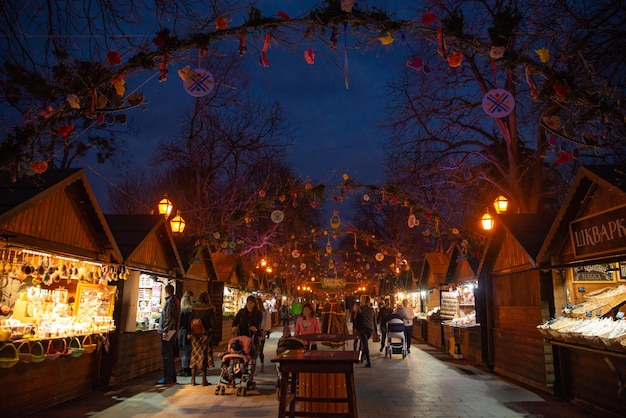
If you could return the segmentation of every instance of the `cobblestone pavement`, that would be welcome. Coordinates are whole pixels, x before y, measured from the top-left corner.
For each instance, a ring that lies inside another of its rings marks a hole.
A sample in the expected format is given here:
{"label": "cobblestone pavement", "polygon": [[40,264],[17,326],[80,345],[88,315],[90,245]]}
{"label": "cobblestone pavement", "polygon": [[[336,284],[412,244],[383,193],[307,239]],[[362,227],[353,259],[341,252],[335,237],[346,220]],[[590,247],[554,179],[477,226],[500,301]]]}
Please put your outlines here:
{"label": "cobblestone pavement", "polygon": [[[457,360],[426,345],[413,343],[411,352],[404,360],[397,354],[390,359],[378,352],[379,343],[370,342],[372,357],[372,368],[366,368],[361,364],[354,365],[358,416],[362,418],[451,417],[519,417],[582,418],[606,416],[556,399],[547,394],[533,391],[506,380],[463,360]],[[247,396],[237,396],[231,388],[224,396],[215,396],[215,386],[218,381],[219,368],[211,369],[209,376],[210,386],[191,386],[189,377],[178,377],[178,384],[169,386],[155,386],[154,381],[162,375],[158,371],[111,388],[106,392],[96,392],[86,397],[55,406],[34,415],[47,418],[58,417],[68,418],[81,417],[107,418],[176,417],[277,417],[278,403],[276,392],[277,375],[275,365],[269,361],[275,352],[280,329],[275,329],[265,347],[265,364],[262,372],[258,366],[256,378],[257,388],[249,391]],[[353,342],[349,342],[346,349],[351,349]]]}

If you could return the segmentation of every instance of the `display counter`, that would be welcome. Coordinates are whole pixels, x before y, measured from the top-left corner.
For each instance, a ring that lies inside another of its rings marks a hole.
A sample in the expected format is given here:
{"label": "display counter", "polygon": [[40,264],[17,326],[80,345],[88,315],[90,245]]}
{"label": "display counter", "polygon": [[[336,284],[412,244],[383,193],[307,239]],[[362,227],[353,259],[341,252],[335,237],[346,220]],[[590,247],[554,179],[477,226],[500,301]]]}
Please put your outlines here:
{"label": "display counter", "polygon": [[626,352],[611,351],[606,349],[599,349],[577,344],[558,341],[548,340],[553,347],[555,358],[559,362],[556,369],[560,371],[558,393],[562,397],[584,406],[603,409],[617,416],[626,416],[626,403],[624,402],[623,383],[622,379],[626,376]]}
{"label": "display counter", "polygon": [[444,321],[442,324],[446,350],[452,357],[459,359],[466,359],[477,364],[482,364],[482,358],[481,328],[479,324],[457,324],[451,321]]}
{"label": "display counter", "polygon": [[3,416],[21,416],[41,410],[52,405],[76,398],[90,392],[100,377],[100,360],[102,336],[89,334],[62,338],[42,339],[19,339],[0,343],[0,391],[2,411]]}

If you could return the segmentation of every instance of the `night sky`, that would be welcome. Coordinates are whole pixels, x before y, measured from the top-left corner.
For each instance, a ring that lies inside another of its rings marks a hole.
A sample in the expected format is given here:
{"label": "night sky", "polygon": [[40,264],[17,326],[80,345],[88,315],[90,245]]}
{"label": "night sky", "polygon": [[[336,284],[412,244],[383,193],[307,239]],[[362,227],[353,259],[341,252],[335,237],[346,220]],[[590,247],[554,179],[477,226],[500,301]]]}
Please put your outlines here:
{"label": "night sky", "polygon": [[[385,100],[385,87],[392,75],[400,71],[411,56],[410,48],[397,41],[389,46],[378,46],[367,51],[351,48],[350,27],[347,37],[340,31],[337,51],[318,46],[315,65],[307,65],[302,55],[306,45],[296,53],[274,42],[268,51],[270,67],[264,68],[258,64],[258,45],[242,57],[253,79],[251,86],[256,94],[281,104],[288,122],[294,129],[294,145],[286,150],[288,161],[301,178],[328,184],[340,184],[344,172],[360,183],[382,185],[385,179],[383,170],[384,156],[382,148],[386,134],[377,128],[384,116]],[[179,129],[179,113],[192,109],[195,99],[184,91],[182,81],[176,73],[177,68],[171,68],[167,82],[159,83],[157,77],[152,77],[159,69],[137,75],[134,84],[149,80],[141,89],[149,102],[146,110],[135,110],[128,113],[129,125],[137,128],[137,135],[126,137],[126,147],[133,166],[150,170],[149,159],[157,150],[158,144],[169,136],[175,136]],[[263,11],[264,16],[276,15],[278,11],[283,11],[296,18],[321,3],[314,1],[256,1],[255,6]],[[107,212],[106,182],[115,183],[121,172],[92,163],[99,176],[87,168],[86,172],[104,211]],[[349,90],[344,85],[344,41],[348,46]],[[390,10],[389,2],[367,2],[368,6],[377,5]],[[393,9],[401,9],[400,4],[415,4],[407,1],[393,1]],[[249,38],[248,42],[262,43],[260,33],[257,40]],[[233,19],[231,28],[242,22]],[[402,18],[417,17],[413,14]]]}

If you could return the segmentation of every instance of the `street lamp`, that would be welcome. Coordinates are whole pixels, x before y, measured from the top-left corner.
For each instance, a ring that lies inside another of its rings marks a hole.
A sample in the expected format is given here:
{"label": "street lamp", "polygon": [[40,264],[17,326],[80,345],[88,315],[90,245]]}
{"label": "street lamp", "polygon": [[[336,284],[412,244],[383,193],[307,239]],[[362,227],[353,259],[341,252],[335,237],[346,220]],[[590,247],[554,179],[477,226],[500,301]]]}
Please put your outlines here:
{"label": "street lamp", "polygon": [[171,213],[173,206],[171,202],[167,197],[166,193],[163,199],[159,201],[158,206],[158,211],[160,215],[164,215],[167,219]]}
{"label": "street lamp", "polygon": [[498,196],[494,202],[494,206],[497,214],[505,213],[507,211],[508,207],[508,200],[505,196],[501,195],[499,196]]}
{"label": "street lamp", "polygon": [[185,229],[185,222],[181,216],[180,215],[180,210],[178,210],[176,216],[170,220],[170,224],[172,232],[175,234],[180,233],[182,234],[184,229]]}
{"label": "street lamp", "polygon": [[489,231],[493,230],[494,224],[494,218],[487,212],[482,216],[481,221],[483,230],[488,231]]}

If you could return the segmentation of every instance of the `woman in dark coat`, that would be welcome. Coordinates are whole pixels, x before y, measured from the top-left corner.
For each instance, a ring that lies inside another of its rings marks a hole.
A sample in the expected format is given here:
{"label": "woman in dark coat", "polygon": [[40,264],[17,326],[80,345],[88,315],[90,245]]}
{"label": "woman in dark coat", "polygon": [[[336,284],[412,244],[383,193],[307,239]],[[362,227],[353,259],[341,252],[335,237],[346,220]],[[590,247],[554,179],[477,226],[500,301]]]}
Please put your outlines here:
{"label": "woman in dark coat", "polygon": [[[202,374],[202,385],[207,387],[210,383],[206,380],[207,367],[213,367],[213,363],[211,341],[211,332],[216,323],[215,314],[215,310],[210,301],[208,292],[204,291],[198,297],[197,302],[193,305],[188,326],[191,342],[191,358],[190,362],[191,374],[191,384],[195,385],[195,377],[199,368]],[[194,319],[200,319],[205,332],[201,333],[197,333],[197,328],[194,324]]]}

